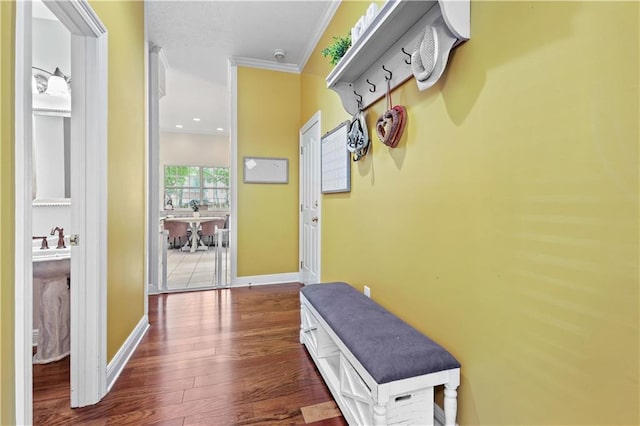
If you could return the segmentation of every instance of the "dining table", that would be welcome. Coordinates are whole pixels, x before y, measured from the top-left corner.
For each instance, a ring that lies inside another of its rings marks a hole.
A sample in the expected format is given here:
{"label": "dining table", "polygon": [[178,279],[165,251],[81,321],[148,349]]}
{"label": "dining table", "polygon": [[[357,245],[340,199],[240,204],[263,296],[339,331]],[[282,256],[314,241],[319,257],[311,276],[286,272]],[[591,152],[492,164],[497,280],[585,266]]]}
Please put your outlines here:
{"label": "dining table", "polygon": [[189,224],[191,228],[191,239],[189,240],[182,246],[181,251],[187,251],[186,248],[190,245],[189,251],[193,253],[199,249],[202,250],[208,250],[208,248],[202,241],[197,231],[200,223],[215,220],[224,220],[224,217],[212,216],[185,216],[183,217],[168,217],[164,219],[164,221],[171,222],[185,222]]}

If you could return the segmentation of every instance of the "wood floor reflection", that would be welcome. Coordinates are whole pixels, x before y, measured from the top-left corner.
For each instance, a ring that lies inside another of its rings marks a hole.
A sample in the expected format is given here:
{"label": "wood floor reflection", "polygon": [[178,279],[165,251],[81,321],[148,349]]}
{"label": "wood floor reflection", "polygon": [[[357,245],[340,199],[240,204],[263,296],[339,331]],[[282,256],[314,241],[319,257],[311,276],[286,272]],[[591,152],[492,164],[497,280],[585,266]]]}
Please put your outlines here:
{"label": "wood floor reflection", "polygon": [[[157,424],[168,425],[193,425],[304,424],[301,408],[333,400],[299,339],[299,284],[279,285],[150,296],[149,317],[151,327],[110,393],[98,405],[76,409],[69,409],[69,358],[48,365],[34,365],[34,425],[86,424],[93,425]],[[345,425],[343,418],[340,416],[312,423],[316,425]]]}

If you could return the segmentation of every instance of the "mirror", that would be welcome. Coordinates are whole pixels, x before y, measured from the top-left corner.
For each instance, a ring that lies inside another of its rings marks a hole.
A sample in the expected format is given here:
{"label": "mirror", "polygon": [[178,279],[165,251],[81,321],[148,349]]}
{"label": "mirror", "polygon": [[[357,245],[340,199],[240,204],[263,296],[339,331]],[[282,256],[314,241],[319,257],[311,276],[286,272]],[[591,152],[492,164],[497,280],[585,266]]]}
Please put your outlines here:
{"label": "mirror", "polygon": [[[71,75],[71,33],[49,10],[41,1],[33,1],[32,35],[32,67],[31,71],[32,111],[33,188],[32,197],[34,206],[49,206],[70,205],[70,131],[72,86]],[[50,210],[38,209],[39,214],[48,215]]]}
{"label": "mirror", "polygon": [[70,114],[53,113],[42,111],[37,111],[34,107],[33,121],[33,205],[48,205],[55,204],[59,205],[70,204]]}

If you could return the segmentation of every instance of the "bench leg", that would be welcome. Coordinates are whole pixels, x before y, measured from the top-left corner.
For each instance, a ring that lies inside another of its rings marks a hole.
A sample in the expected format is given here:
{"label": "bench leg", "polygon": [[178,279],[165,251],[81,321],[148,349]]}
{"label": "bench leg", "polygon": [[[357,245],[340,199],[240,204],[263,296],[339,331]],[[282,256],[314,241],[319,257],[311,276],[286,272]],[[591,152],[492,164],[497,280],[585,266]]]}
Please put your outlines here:
{"label": "bench leg", "polygon": [[444,397],[444,401],[445,423],[446,426],[455,426],[456,422],[457,410],[457,386],[445,384]]}
{"label": "bench leg", "polygon": [[386,406],[376,405],[374,405],[373,410],[373,424],[376,426],[380,426],[387,425],[387,411]]}

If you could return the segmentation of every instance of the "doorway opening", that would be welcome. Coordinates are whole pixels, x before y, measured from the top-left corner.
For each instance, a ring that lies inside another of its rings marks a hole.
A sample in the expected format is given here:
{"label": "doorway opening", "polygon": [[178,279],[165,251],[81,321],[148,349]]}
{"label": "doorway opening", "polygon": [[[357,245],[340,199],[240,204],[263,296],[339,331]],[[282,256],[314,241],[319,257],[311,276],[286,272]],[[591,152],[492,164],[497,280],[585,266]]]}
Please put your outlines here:
{"label": "doorway opening", "polygon": [[71,33],[53,13],[39,0],[33,0],[31,36],[32,46],[32,166],[33,170],[32,187],[32,226],[33,244],[32,251],[33,277],[33,391],[34,409],[37,410],[38,402],[59,389],[68,389],[70,385],[70,352],[71,348],[70,303],[70,271],[71,253],[69,236],[64,234],[64,230],[71,231],[71,175],[70,171],[71,133]]}
{"label": "doorway opening", "polygon": [[[45,2],[45,5],[70,33],[71,67],[69,75],[73,75],[73,97],[70,105],[75,114],[68,127],[68,156],[70,179],[64,179],[65,195],[71,195],[69,228],[63,231],[74,236],[66,239],[59,231],[60,239],[70,250],[70,383],[70,406],[78,407],[96,403],[105,395],[108,385],[106,358],[106,243],[107,73],[107,31],[87,2],[72,1]],[[31,424],[33,416],[32,374],[33,311],[33,225],[34,194],[33,177],[34,173],[33,108],[34,87],[32,69],[32,2],[16,2],[16,88],[15,183],[16,203],[15,276],[16,290],[15,313],[15,372],[16,422],[20,424]],[[64,86],[66,74],[60,70],[63,77],[58,82],[57,91]],[[51,74],[60,77],[55,69]],[[62,227],[56,224],[51,229]]]}
{"label": "doorway opening", "polygon": [[[163,259],[166,259],[166,291],[220,288],[228,287],[230,283],[229,223],[230,193],[230,176],[228,164],[228,139],[217,140],[206,135],[197,135],[197,137],[206,140],[206,144],[222,145],[221,155],[210,154],[210,162],[220,161],[221,166],[193,166],[164,164],[162,171],[165,207],[161,214],[161,219],[163,226]],[[161,164],[166,160],[162,153],[167,147],[162,143],[173,136],[161,134]],[[196,135],[187,136],[181,135],[176,136],[187,145]],[[187,155],[199,155],[197,150]]]}
{"label": "doorway opening", "polygon": [[[200,290],[230,287],[231,281],[230,219],[231,211],[231,161],[230,138],[216,124],[220,117],[211,117],[207,103],[219,96],[217,85],[210,81],[202,80],[177,68],[170,68],[161,47],[153,45],[150,50],[150,141],[149,154],[149,216],[151,240],[149,246],[150,293]],[[196,117],[184,116],[183,109],[175,107],[186,102],[200,106],[203,114]],[[187,99],[189,92],[198,94]]]}

